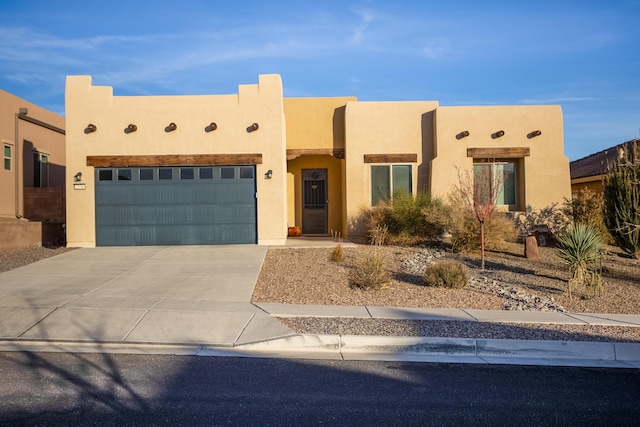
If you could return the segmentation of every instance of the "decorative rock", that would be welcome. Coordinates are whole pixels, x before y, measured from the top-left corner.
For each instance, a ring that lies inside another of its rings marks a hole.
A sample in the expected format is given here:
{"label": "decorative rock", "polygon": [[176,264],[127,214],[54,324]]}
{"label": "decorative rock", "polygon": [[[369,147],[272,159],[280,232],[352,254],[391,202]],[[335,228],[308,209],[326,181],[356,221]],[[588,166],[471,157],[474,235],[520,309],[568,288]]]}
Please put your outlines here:
{"label": "decorative rock", "polygon": [[524,254],[526,258],[531,259],[540,259],[540,255],[538,246],[537,241],[535,236],[526,236],[525,239],[525,247]]}
{"label": "decorative rock", "polygon": [[[470,278],[469,287],[486,292],[491,292],[506,300],[503,304],[503,310],[522,311],[567,312],[562,306],[556,304],[553,297],[548,298],[530,294],[523,289],[505,285],[496,280],[491,280],[485,276],[475,276]],[[403,260],[402,265],[405,270],[411,274],[422,275],[426,266],[431,263],[436,262],[445,255],[444,251],[440,249],[434,249],[426,248],[407,259]],[[537,241],[535,249],[537,250]]]}

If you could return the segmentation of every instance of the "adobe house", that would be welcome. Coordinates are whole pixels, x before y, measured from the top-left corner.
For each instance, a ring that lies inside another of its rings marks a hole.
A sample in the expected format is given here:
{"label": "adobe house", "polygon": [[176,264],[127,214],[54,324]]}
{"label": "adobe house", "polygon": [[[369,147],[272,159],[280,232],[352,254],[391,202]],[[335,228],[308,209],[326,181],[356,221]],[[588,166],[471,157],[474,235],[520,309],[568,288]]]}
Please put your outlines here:
{"label": "adobe house", "polygon": [[257,84],[239,85],[237,94],[193,96],[113,96],[111,87],[92,85],[90,76],[68,76],[66,92],[67,124],[67,238],[70,246],[256,243],[274,245],[285,244],[289,226],[299,226],[303,235],[326,236],[334,229],[346,237],[365,233],[359,220],[360,208],[391,198],[394,191],[426,192],[445,197],[458,183],[457,171],[487,165],[510,173],[499,200],[504,210],[521,211],[527,205],[541,208],[570,195],[569,162],[564,153],[562,114],[560,106],[440,107],[436,101],[390,102],[359,102],[355,97],[304,98],[284,98],[280,75],[260,75]]}
{"label": "adobe house", "polygon": [[602,193],[604,186],[604,178],[608,173],[611,167],[624,157],[624,151],[625,145],[638,144],[640,140],[637,139],[626,142],[589,155],[585,157],[571,162],[570,165],[571,187],[572,195],[586,187],[596,193]]}
{"label": "adobe house", "polygon": [[65,118],[0,89],[0,143],[2,147],[3,163],[0,172],[0,225],[2,238],[0,247],[12,247],[31,246],[63,240],[62,225],[65,221]]}

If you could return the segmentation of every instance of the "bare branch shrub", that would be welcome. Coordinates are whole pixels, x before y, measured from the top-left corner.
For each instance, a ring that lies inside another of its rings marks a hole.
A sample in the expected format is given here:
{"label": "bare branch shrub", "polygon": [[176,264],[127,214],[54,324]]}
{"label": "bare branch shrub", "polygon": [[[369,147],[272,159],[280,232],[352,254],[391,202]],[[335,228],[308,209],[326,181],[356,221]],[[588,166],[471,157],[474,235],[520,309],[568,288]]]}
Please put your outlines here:
{"label": "bare branch shrub", "polygon": [[565,232],[567,228],[571,225],[573,221],[566,213],[565,207],[559,207],[558,203],[554,203],[546,207],[539,209],[534,209],[528,204],[525,211],[515,214],[514,219],[515,225],[518,232],[518,237],[523,238],[532,234],[538,226],[547,226],[549,230],[554,236],[558,236]]}
{"label": "bare branch shrub", "polygon": [[478,169],[474,169],[473,173],[468,171],[462,172],[458,167],[458,186],[456,187],[457,199],[461,201],[472,214],[479,225],[480,231],[481,269],[484,270],[485,266],[485,226],[494,213],[497,201],[502,187],[509,175],[508,172],[501,171],[490,162],[481,164]]}

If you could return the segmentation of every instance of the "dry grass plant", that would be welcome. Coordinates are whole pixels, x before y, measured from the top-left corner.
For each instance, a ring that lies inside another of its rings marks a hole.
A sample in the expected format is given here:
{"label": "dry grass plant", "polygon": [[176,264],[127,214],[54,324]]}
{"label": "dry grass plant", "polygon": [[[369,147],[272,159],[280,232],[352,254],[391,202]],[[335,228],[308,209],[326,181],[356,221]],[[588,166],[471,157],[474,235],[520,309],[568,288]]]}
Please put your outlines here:
{"label": "dry grass plant", "polygon": [[349,283],[352,288],[365,289],[380,289],[390,282],[390,277],[385,268],[384,263],[384,257],[381,252],[375,249],[366,252],[363,259],[356,262],[349,275]]}
{"label": "dry grass plant", "polygon": [[344,262],[344,252],[343,247],[341,243],[337,243],[339,244],[331,251],[331,255],[330,258],[333,262],[340,263]]}
{"label": "dry grass plant", "polygon": [[368,234],[369,240],[372,245],[376,247],[379,247],[387,244],[389,234],[388,227],[385,225],[379,224],[374,227],[369,229]]}
{"label": "dry grass plant", "polygon": [[386,226],[378,225],[371,236],[372,248],[365,253],[364,258],[356,262],[349,274],[349,283],[351,288],[366,289],[379,289],[389,283],[391,279],[385,268],[383,252],[379,250],[385,243],[388,235],[388,230]]}
{"label": "dry grass plant", "polygon": [[466,268],[460,261],[450,260],[428,265],[425,269],[423,277],[426,284],[431,286],[453,288],[457,289],[464,288],[468,283],[470,279],[470,276]]}

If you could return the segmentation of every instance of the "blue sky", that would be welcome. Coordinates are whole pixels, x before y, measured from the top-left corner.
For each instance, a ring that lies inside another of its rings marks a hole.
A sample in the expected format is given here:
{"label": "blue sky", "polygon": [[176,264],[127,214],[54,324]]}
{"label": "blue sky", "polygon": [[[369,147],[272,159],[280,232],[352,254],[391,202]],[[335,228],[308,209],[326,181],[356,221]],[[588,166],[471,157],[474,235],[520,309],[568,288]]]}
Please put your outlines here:
{"label": "blue sky", "polygon": [[208,1],[33,0],[5,2],[0,5],[0,88],[58,113],[64,114],[64,88],[66,75],[92,75],[94,84],[113,86],[115,95],[227,94],[237,92],[237,84],[256,83],[258,74],[280,73],[286,97],[354,95],[361,100],[437,100],[442,105],[503,105],[558,104],[563,108],[565,127],[565,151],[572,160],[640,136],[640,0],[576,1],[553,0],[521,1],[379,1],[371,0],[337,1]]}

